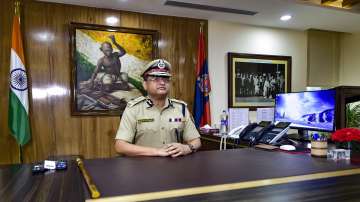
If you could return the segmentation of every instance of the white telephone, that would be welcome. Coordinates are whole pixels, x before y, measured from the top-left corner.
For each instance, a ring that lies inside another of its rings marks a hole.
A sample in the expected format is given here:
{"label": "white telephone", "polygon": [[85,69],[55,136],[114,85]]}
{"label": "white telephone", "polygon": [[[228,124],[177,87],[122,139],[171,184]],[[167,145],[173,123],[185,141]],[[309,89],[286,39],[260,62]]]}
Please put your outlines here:
{"label": "white telephone", "polygon": [[226,135],[221,136],[220,146],[220,150],[226,150],[226,146],[227,144],[226,142],[228,137],[229,137],[233,139],[238,139],[240,134],[248,125],[241,125],[233,129]]}
{"label": "white telephone", "polygon": [[245,129],[247,125],[241,125],[231,130],[228,135],[233,138],[239,138],[239,134]]}

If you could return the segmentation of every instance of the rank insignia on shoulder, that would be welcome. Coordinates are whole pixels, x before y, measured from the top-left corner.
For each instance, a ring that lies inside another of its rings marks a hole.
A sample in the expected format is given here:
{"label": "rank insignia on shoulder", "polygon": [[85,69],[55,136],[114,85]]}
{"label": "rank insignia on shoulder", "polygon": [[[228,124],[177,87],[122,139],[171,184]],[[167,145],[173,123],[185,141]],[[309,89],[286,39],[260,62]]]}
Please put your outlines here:
{"label": "rank insignia on shoulder", "polygon": [[154,118],[149,118],[145,119],[141,119],[137,120],[137,123],[141,124],[140,123],[150,122],[154,122]]}
{"label": "rank insignia on shoulder", "polygon": [[138,103],[142,103],[141,102],[146,100],[146,98],[142,96],[139,97],[128,102],[127,105],[130,107],[132,107],[138,104]]}
{"label": "rank insignia on shoulder", "polygon": [[171,100],[170,98],[171,102],[174,102],[180,104],[185,104],[183,105],[187,106],[187,103],[183,101],[171,98]]}

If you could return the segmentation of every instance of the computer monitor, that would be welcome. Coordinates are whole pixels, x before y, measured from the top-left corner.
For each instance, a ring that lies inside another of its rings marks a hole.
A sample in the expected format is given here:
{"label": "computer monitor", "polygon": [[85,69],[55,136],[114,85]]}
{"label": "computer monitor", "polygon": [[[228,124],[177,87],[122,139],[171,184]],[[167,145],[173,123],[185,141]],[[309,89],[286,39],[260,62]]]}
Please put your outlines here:
{"label": "computer monitor", "polygon": [[277,94],[275,98],[275,105],[274,120],[284,122],[291,122],[290,128],[317,131],[326,131],[331,132],[335,130],[335,113],[336,93],[335,89],[331,89],[327,90],[322,90],[301,92],[287,93]]}

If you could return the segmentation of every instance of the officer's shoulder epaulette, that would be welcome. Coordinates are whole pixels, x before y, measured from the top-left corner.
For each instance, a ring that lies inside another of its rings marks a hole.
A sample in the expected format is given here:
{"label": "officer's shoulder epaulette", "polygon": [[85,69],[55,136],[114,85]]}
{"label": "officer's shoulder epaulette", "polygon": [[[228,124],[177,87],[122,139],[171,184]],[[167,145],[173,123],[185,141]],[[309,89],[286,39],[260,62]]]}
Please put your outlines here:
{"label": "officer's shoulder epaulette", "polygon": [[170,101],[171,99],[171,103],[172,102],[180,104],[187,106],[187,103],[183,101],[171,98]]}
{"label": "officer's shoulder epaulette", "polygon": [[128,102],[127,106],[130,107],[132,107],[138,104],[139,103],[140,103],[146,100],[147,99],[143,96],[141,96],[139,97],[134,99]]}

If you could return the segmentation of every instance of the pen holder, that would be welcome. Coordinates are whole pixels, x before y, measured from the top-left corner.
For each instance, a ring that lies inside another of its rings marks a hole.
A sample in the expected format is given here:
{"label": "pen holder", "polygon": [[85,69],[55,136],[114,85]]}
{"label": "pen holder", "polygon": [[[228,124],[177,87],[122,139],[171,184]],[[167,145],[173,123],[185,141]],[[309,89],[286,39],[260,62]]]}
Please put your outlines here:
{"label": "pen holder", "polygon": [[311,141],[311,155],[315,157],[321,157],[326,158],[327,156],[328,146],[327,141],[313,141],[315,140]]}

